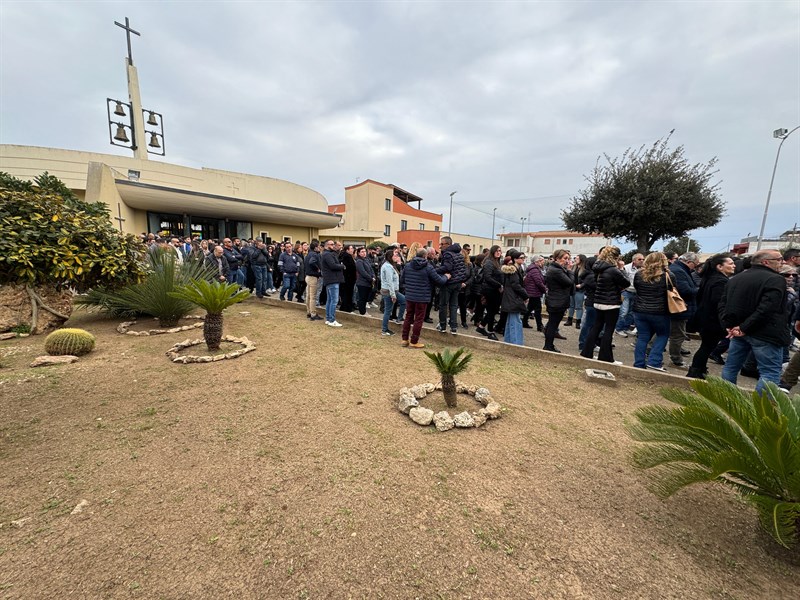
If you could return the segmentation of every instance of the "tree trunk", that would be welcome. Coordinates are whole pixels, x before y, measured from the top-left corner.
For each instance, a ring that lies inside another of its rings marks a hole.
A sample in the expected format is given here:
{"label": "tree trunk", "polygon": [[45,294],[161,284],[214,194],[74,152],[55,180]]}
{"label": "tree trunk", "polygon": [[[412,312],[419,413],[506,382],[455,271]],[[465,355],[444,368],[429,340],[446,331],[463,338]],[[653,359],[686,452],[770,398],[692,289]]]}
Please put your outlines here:
{"label": "tree trunk", "polygon": [[649,251],[650,247],[649,242],[649,236],[648,232],[642,232],[637,235],[637,252],[641,253],[646,255]]}
{"label": "tree trunk", "polygon": [[169,316],[167,317],[163,317],[159,318],[159,326],[163,328],[169,328],[173,327],[177,325],[181,317]]}
{"label": "tree trunk", "polygon": [[442,390],[446,404],[448,408],[455,408],[457,405],[457,394],[455,381],[452,375],[442,375]]}
{"label": "tree trunk", "polygon": [[223,326],[223,317],[222,313],[207,313],[204,324],[204,339],[209,350],[219,350],[222,336]]}

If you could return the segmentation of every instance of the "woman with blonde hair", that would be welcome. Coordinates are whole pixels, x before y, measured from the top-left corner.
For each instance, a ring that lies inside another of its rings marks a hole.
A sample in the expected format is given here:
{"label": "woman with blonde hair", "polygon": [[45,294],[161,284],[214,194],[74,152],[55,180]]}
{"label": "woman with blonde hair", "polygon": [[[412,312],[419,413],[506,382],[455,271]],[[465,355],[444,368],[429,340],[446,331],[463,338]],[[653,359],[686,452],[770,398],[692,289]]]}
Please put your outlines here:
{"label": "woman with blonde hair", "polygon": [[419,242],[413,242],[409,248],[406,255],[405,259],[406,263],[410,262],[412,260],[416,257],[417,253],[421,246]]}
{"label": "woman with blonde hair", "polygon": [[615,246],[605,246],[600,253],[592,268],[596,278],[596,285],[594,301],[595,315],[595,322],[587,337],[580,355],[589,358],[593,358],[593,352],[601,331],[603,332],[598,356],[598,360],[612,363],[621,364],[614,360],[612,338],[622,302],[622,291],[631,285],[628,277],[616,266],[620,256],[620,249]]}
{"label": "woman with blonde hair", "polygon": [[[667,284],[668,258],[661,252],[653,252],[645,257],[643,266],[635,272],[633,283],[636,292],[633,304],[632,312],[637,330],[637,339],[634,352],[634,367],[643,368],[666,372],[663,366],[663,356],[670,334],[670,315],[667,304]],[[656,336],[648,355],[647,347],[654,335]]]}

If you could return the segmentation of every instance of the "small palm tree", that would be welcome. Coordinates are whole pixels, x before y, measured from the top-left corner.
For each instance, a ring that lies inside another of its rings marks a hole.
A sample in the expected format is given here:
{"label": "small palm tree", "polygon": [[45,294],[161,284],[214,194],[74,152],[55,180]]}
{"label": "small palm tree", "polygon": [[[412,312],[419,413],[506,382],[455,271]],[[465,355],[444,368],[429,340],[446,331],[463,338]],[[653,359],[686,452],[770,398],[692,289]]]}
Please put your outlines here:
{"label": "small palm tree", "polygon": [[189,284],[178,287],[175,292],[170,292],[170,296],[188,301],[207,311],[203,330],[204,339],[209,350],[219,350],[223,329],[223,310],[247,298],[251,293],[245,290],[237,291],[238,286],[234,284],[224,283],[217,281],[212,282],[202,279],[194,279]]}
{"label": "small palm tree", "polygon": [[442,390],[446,403],[449,408],[455,408],[457,405],[457,394],[456,389],[455,376],[464,371],[472,359],[473,355],[469,353],[463,347],[453,353],[446,347],[442,353],[425,352],[426,356],[433,362],[441,376]]}
{"label": "small palm tree", "polygon": [[665,498],[683,487],[699,482],[716,481],[732,487],[757,509],[762,526],[783,546],[790,547],[796,541],[800,519],[800,396],[789,397],[772,384],[768,384],[763,394],[747,393],[734,385],[715,377],[704,380],[694,380],[691,384],[696,393],[687,390],[665,389],[661,392],[664,398],[680,406],[671,409],[663,406],[648,406],[638,409],[634,414],[636,422],[628,423],[627,428],[634,440],[648,443],[634,451],[634,464],[643,469],[654,468],[654,491]]}
{"label": "small palm tree", "polygon": [[206,264],[188,261],[178,265],[174,252],[160,250],[147,256],[147,274],[142,282],[133,284],[118,290],[106,290],[99,288],[94,288],[85,295],[76,298],[75,303],[80,306],[95,307],[105,310],[114,316],[126,318],[144,314],[158,318],[160,327],[173,327],[182,318],[194,309],[194,304],[169,293],[196,279],[213,279],[213,272]]}

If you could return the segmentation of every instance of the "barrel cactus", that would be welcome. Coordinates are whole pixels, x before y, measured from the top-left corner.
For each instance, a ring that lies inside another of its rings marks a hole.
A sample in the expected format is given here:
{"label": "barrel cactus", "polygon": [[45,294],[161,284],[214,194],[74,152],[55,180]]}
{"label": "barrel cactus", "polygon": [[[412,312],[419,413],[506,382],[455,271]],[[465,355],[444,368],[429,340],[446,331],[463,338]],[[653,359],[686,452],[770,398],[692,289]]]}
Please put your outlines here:
{"label": "barrel cactus", "polygon": [[80,356],[88,353],[95,347],[95,337],[90,333],[84,330],[75,328],[63,328],[55,331],[48,335],[45,341],[45,351],[50,355],[71,355]]}

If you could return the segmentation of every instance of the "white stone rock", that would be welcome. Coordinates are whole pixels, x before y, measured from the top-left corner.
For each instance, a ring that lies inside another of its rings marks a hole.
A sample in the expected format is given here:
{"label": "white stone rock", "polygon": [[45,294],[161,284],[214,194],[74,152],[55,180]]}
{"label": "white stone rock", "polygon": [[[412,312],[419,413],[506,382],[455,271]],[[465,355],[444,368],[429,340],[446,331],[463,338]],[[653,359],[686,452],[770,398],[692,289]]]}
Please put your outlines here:
{"label": "white stone rock", "polygon": [[459,393],[466,393],[468,388],[465,384],[458,382],[460,383],[456,383],[456,392]]}
{"label": "white stone rock", "polygon": [[475,390],[475,400],[479,402],[485,406],[489,402],[490,394],[489,390],[482,387]]}
{"label": "white stone rock", "polygon": [[427,393],[431,393],[435,391],[436,388],[434,384],[430,383],[426,383],[422,384],[419,384],[423,386]]}
{"label": "white stone rock", "polygon": [[138,332],[131,331],[127,331],[126,334],[127,335],[138,336]]}
{"label": "white stone rock", "polygon": [[420,406],[416,398],[411,397],[407,394],[402,396],[398,404],[398,408],[401,412],[405,414],[409,414],[409,411],[414,408]]}
{"label": "white stone rock", "polygon": [[213,357],[209,356],[199,356],[201,357],[197,357],[196,363],[208,363],[213,361]]}
{"label": "white stone rock", "polygon": [[432,410],[424,407],[413,407],[409,412],[409,416],[411,420],[420,425],[425,426],[430,425],[434,418],[434,414]]}
{"label": "white stone rock", "polygon": [[223,354],[219,354],[221,355],[217,355],[213,356],[212,361],[213,362],[217,362],[221,360],[223,360],[227,357]]}
{"label": "white stone rock", "polygon": [[82,499],[74,508],[71,512],[71,515],[79,514],[84,510],[82,509],[89,505],[89,501],[85,499]]}
{"label": "white stone rock", "polygon": [[416,385],[409,389],[412,395],[417,399],[421,399],[426,398],[427,392],[423,385]]}
{"label": "white stone rock", "polygon": [[470,413],[466,411],[458,414],[453,417],[455,427],[464,428],[470,428],[475,426],[475,422],[474,419]]}
{"label": "white stone rock", "polygon": [[0,340],[6,340],[13,339],[17,337],[17,334],[13,332],[7,332],[9,333],[4,333],[0,334]]}
{"label": "white stone rock", "polygon": [[473,419],[474,423],[474,427],[478,428],[485,424],[488,418],[485,413],[485,409],[481,409],[477,412],[472,414]]}
{"label": "white stone rock", "polygon": [[500,405],[496,402],[489,402],[486,407],[481,410],[484,410],[486,415],[491,419],[495,419],[500,418],[502,409]]}
{"label": "white stone rock", "polygon": [[446,431],[451,429],[455,427],[454,421],[447,411],[442,411],[433,415],[433,421],[435,426],[437,430],[441,432]]}
{"label": "white stone rock", "polygon": [[52,366],[62,364],[69,364],[78,361],[78,357],[71,355],[51,356],[47,355],[37,357],[30,365],[30,367]]}
{"label": "white stone rock", "polygon": [[31,520],[31,517],[25,517],[20,519],[12,521],[11,520],[11,525],[20,528],[26,524],[27,522]]}

